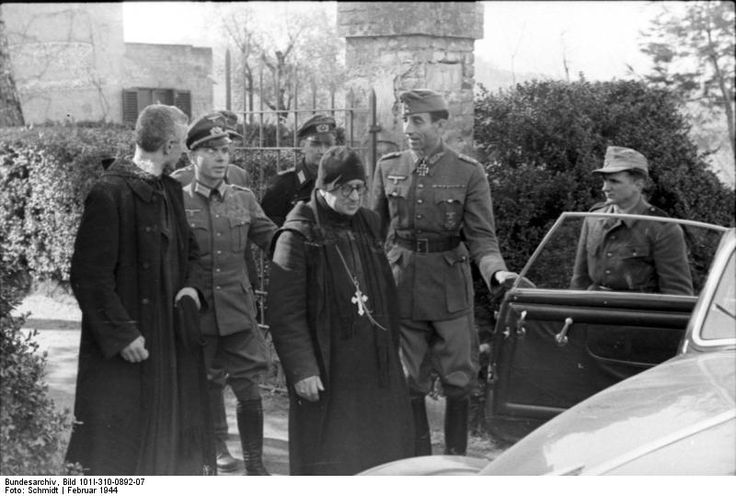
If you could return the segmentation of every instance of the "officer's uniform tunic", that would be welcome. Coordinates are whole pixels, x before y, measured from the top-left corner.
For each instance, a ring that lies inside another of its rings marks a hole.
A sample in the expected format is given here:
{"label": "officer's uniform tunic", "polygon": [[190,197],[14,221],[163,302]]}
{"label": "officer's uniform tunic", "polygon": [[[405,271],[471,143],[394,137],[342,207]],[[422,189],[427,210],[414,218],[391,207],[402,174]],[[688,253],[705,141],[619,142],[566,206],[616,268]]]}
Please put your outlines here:
{"label": "officer's uniform tunic", "polygon": [[200,324],[205,343],[206,367],[210,369],[217,353],[223,353],[222,359],[229,374],[229,382],[238,400],[256,398],[258,377],[268,368],[268,348],[257,325],[255,299],[246,268],[246,245],[249,239],[263,249],[267,249],[277,227],[266,216],[258,204],[253,192],[246,188],[221,183],[214,191],[195,181],[183,188],[187,216],[200,248],[200,262],[210,279],[204,290],[206,307],[202,314]]}
{"label": "officer's uniform tunic", "polygon": [[477,369],[477,340],[472,321],[473,288],[469,263],[471,259],[478,265],[486,282],[497,271],[506,269],[495,234],[490,189],[482,166],[474,160],[456,152],[442,144],[438,152],[426,158],[427,174],[421,177],[417,172],[418,158],[411,149],[386,155],[378,163],[373,186],[373,209],[380,214],[387,236],[388,257],[399,292],[400,317],[402,321],[402,356],[410,374],[410,387],[426,393],[430,386],[425,356],[428,350],[429,333],[433,330],[442,337],[431,345],[447,394],[465,394],[472,385]]}
{"label": "officer's uniform tunic", "polygon": [[[638,292],[693,295],[693,287],[689,267],[685,242],[682,230],[679,225],[642,220],[591,218],[585,220],[579,241],[571,286],[572,289],[608,290]],[[630,213],[634,214],[667,217],[666,213],[641,199]],[[594,206],[590,212],[614,213],[613,205],[602,203]]]}
{"label": "officer's uniform tunic", "polygon": [[296,168],[292,168],[279,173],[272,181],[265,192],[261,202],[261,206],[266,214],[275,224],[279,226],[283,225],[287,215],[296,204],[300,201],[308,202],[315,183],[315,178],[308,173],[306,166],[302,163],[300,167]]}

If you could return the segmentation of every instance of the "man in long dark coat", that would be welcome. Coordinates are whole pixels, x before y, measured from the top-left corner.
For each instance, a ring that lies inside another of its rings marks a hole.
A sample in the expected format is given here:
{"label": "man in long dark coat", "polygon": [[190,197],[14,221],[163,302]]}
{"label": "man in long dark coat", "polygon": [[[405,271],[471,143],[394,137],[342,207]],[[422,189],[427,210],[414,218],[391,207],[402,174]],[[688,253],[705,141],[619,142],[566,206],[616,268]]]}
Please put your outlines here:
{"label": "man in long dark coat", "polygon": [[290,470],[293,475],[349,475],[382,463],[411,456],[413,452],[413,428],[409,397],[398,354],[399,333],[396,290],[383,248],[378,215],[360,206],[365,187],[365,168],[356,153],[344,147],[334,147],[327,152],[320,163],[316,186],[309,203],[299,202],[288,216],[283,228],[277,233],[270,277],[268,316],[273,340],[289,385],[290,402],[289,425]]}
{"label": "man in long dark coat", "polygon": [[196,321],[196,309],[201,305],[198,293],[200,272],[195,262],[198,258],[197,246],[185,217],[181,184],[162,173],[181,156],[188,118],[178,108],[153,104],[142,111],[136,124],[136,150],[134,158],[118,160],[110,166],[88,195],[75,244],[71,268],[71,285],[83,314],[75,404],[76,422],[67,454],[67,462],[78,462],[90,474],[201,474],[214,472],[214,447],[210,433],[204,371]]}

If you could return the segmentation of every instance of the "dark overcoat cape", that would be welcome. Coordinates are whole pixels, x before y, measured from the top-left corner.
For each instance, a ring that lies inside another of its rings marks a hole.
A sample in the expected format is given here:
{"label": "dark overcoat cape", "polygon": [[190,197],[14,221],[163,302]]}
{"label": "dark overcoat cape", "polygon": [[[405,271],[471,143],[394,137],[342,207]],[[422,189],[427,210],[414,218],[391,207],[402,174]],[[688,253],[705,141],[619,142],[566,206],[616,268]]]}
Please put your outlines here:
{"label": "dark overcoat cape", "polygon": [[[151,359],[132,364],[120,357],[120,351],[139,336],[143,336],[147,343],[154,342],[153,333],[160,333],[158,312],[162,312],[163,305],[173,305],[173,296],[183,287],[201,288],[201,272],[193,262],[198,258],[197,245],[186,221],[181,185],[175,180],[165,176],[161,178],[180,234],[176,238],[179,266],[171,269],[175,277],[172,301],[156,304],[165,292],[161,278],[161,195],[154,194],[154,186],[137,172],[130,162],[120,161],[112,165],[93,187],[85,202],[85,209],[76,240],[71,267],[71,285],[82,312],[82,327],[74,414],[77,421],[67,454],[68,462],[79,462],[93,474],[132,474],[137,470],[145,422],[152,406],[152,381],[161,375],[151,370],[157,363]],[[180,376],[170,387],[188,386]],[[196,358],[191,364],[198,365]]]}
{"label": "dark overcoat cape", "polygon": [[[345,442],[355,442],[356,450],[344,460],[334,461],[334,455],[325,446],[326,440],[341,436],[327,418],[343,418],[333,410],[336,404],[344,404],[345,399],[332,397],[336,381],[346,384],[357,371],[348,367],[336,372],[333,363],[340,334],[351,325],[339,316],[338,300],[350,301],[350,292],[336,295],[332,283],[335,272],[344,270],[339,261],[332,265],[314,216],[316,197],[314,192],[310,204],[299,202],[289,215],[282,229],[276,232],[273,245],[286,230],[303,237],[305,264],[302,272],[293,270],[276,256],[271,266],[271,284],[269,288],[269,321],[274,343],[286,375],[290,393],[289,432],[290,470],[292,475],[328,474],[346,474],[378,464],[409,456],[413,453],[413,427],[407,387],[400,366],[398,354],[399,327],[396,291],[389,266],[382,248],[379,218],[375,213],[362,208],[355,214],[352,225],[371,233],[373,259],[370,263],[378,269],[372,276],[376,281],[367,287],[376,309],[381,309],[383,325],[389,330],[376,330],[378,353],[382,353],[384,365],[343,394],[354,394],[347,402],[361,401],[365,408],[343,425],[354,425],[344,435]],[[295,394],[294,384],[310,376],[319,376],[325,387],[318,402],[311,403]],[[377,350],[363,349],[362,354],[370,357]],[[364,382],[385,384],[374,389]],[[319,466],[326,459],[329,469]],[[373,395],[359,392],[373,390]]]}

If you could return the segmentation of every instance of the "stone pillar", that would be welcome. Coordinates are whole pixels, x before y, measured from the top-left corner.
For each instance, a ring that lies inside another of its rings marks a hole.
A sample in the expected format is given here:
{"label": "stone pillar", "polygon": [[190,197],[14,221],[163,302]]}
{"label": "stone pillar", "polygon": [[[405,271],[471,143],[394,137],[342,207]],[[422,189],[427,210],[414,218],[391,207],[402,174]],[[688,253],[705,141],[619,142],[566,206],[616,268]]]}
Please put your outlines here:
{"label": "stone pillar", "polygon": [[[346,38],[347,90],[352,90],[355,96],[355,107],[366,107],[370,89],[375,90],[377,99],[377,119],[381,129],[379,136],[379,151],[391,151],[391,141],[400,149],[407,148],[402,131],[397,97],[400,92],[408,89],[427,88],[441,92],[448,100],[450,115],[445,141],[458,151],[472,155],[473,133],[474,41],[483,37],[483,5],[475,2],[338,2],[338,33]],[[368,137],[367,120],[359,122],[358,135]]]}

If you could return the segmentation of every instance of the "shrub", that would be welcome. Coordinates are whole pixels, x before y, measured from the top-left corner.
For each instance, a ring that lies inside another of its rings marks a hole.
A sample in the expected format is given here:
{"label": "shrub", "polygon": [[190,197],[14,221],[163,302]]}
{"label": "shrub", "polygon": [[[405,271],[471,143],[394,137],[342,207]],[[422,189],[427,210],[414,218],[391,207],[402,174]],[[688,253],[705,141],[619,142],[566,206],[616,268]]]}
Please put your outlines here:
{"label": "shrub", "polygon": [[587,211],[596,203],[602,200],[600,180],[591,175],[591,171],[602,166],[606,147],[612,145],[634,148],[644,154],[649,161],[652,186],[648,191],[649,201],[675,217],[726,225],[734,225],[734,193],[718,181],[688,137],[688,125],[671,93],[633,81],[589,82],[532,81],[492,95],[483,88],[475,103],[475,139],[480,160],[486,164],[492,188],[497,231],[502,252],[512,270],[520,270],[556,218],[564,211]]}
{"label": "shrub", "polygon": [[23,288],[18,286],[19,274],[3,266],[0,270],[0,444],[0,472],[4,475],[59,475],[78,471],[78,467],[66,466],[63,460],[66,443],[66,433],[70,430],[71,423],[69,410],[58,412],[53,402],[47,395],[47,387],[43,381],[47,354],[38,355],[38,344],[33,341],[37,331],[25,335],[20,331],[26,317],[12,317],[11,310],[19,303]]}
{"label": "shrub", "polygon": [[100,161],[104,158],[132,152],[132,132],[113,126],[86,128],[56,126],[31,129],[0,129],[0,255],[2,263],[29,272],[37,279],[50,279],[61,281],[68,279],[68,270],[78,223],[82,213],[84,199],[92,184],[103,171]]}

